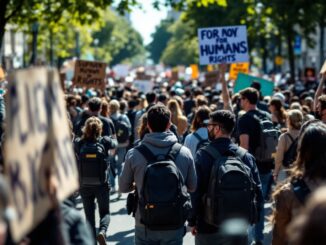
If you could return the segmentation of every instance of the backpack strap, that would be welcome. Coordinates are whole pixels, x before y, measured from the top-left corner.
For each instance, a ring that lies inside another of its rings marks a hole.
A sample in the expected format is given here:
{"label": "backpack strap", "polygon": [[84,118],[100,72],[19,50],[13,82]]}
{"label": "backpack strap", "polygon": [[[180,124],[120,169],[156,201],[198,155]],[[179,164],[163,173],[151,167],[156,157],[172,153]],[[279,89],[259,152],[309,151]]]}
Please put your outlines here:
{"label": "backpack strap", "polygon": [[194,132],[193,135],[197,138],[199,142],[203,140],[202,136],[201,138],[200,135],[196,132]]}
{"label": "backpack strap", "polygon": [[205,151],[211,156],[214,160],[215,160],[221,157],[221,155],[219,151],[214,147],[210,144],[205,147],[201,149]]}
{"label": "backpack strap", "polygon": [[176,144],[173,144],[167,155],[169,159],[172,159],[170,160],[175,161],[176,159],[176,157],[180,151],[182,147],[182,145],[178,143],[174,143]]}
{"label": "backpack strap", "polygon": [[143,144],[141,144],[138,146],[134,148],[141,153],[146,160],[147,162],[147,164],[151,162],[154,162],[156,159],[156,157],[148,147]]}
{"label": "backpack strap", "polygon": [[291,183],[292,189],[296,197],[301,203],[302,204],[304,204],[307,197],[311,192],[309,188],[303,179],[294,179],[296,180],[292,180]]}
{"label": "backpack strap", "polygon": [[290,138],[291,142],[291,145],[294,141],[294,140],[292,136],[291,137],[290,133],[286,133],[286,135]]}

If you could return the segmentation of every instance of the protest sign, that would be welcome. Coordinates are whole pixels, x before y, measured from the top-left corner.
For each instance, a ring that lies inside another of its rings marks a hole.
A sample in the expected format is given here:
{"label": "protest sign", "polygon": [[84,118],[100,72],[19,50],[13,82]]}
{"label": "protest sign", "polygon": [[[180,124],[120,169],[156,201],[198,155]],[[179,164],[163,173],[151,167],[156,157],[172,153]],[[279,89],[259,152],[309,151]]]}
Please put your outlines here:
{"label": "protest sign", "polygon": [[10,228],[14,240],[18,241],[44,219],[53,205],[47,193],[47,188],[49,177],[57,183],[57,199],[61,201],[78,188],[78,173],[76,168],[75,157],[71,142],[71,137],[64,100],[64,95],[60,86],[59,76],[57,71],[44,68],[34,68],[26,70],[20,70],[10,75],[8,91],[8,107],[6,121],[6,139],[4,147],[5,153],[5,173],[8,177],[9,185],[11,189],[11,201],[16,213],[16,217],[10,221]]}
{"label": "protest sign", "polygon": [[243,89],[251,86],[253,82],[256,82],[260,84],[261,86],[261,92],[263,96],[269,96],[273,95],[274,85],[274,83],[270,81],[266,80],[262,78],[256,77],[241,73],[239,73],[237,79],[235,83],[234,89],[234,93],[236,93]]}
{"label": "protest sign", "polygon": [[77,60],[75,64],[74,79],[73,81],[75,86],[78,86],[92,88],[98,88],[104,90],[105,88],[106,67],[106,63],[101,62],[87,61]]}
{"label": "protest sign", "polygon": [[0,67],[0,82],[4,80],[5,78],[5,73],[2,67]]}
{"label": "protest sign", "polygon": [[221,27],[203,28],[198,29],[199,48],[200,60],[201,65],[213,64],[228,63],[236,63],[247,62],[249,61],[248,48],[247,37],[247,33],[246,26],[229,26],[225,27]]}
{"label": "protest sign", "polygon": [[199,69],[197,64],[194,64],[190,65],[192,73],[191,74],[191,78],[193,79],[197,79],[199,76]]}
{"label": "protest sign", "polygon": [[215,85],[218,81],[219,77],[219,72],[217,71],[213,71],[211,72],[207,72],[205,75],[205,86],[211,86]]}
{"label": "protest sign", "polygon": [[239,63],[235,64],[231,64],[230,68],[229,77],[230,80],[236,80],[238,75],[238,73],[242,73],[247,74],[249,73],[249,63]]}
{"label": "protest sign", "polygon": [[153,90],[154,84],[154,82],[150,80],[135,80],[133,83],[134,86],[140,91],[146,94],[147,93]]}

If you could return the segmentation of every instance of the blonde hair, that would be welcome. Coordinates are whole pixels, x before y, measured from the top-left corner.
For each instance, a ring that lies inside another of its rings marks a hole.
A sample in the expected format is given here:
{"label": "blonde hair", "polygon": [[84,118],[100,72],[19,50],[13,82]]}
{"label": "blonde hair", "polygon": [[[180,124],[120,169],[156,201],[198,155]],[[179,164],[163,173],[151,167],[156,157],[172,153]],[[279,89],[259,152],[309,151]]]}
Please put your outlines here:
{"label": "blonde hair", "polygon": [[109,103],[109,106],[110,114],[113,114],[119,111],[120,107],[119,101],[115,100],[111,100]]}
{"label": "blonde hair", "polygon": [[83,132],[82,138],[88,140],[94,140],[98,139],[101,135],[102,134],[102,130],[103,124],[100,119],[94,116],[92,116],[86,120],[84,127],[82,129],[82,134]]}
{"label": "blonde hair", "polygon": [[173,124],[178,125],[178,118],[182,117],[183,115],[178,102],[176,101],[178,100],[172,99],[170,101],[169,99],[168,106],[169,111],[170,109],[171,115],[171,120]]}
{"label": "blonde hair", "polygon": [[296,109],[292,110],[289,110],[287,114],[287,115],[289,122],[289,123],[293,129],[295,129],[299,130],[301,127],[303,123],[303,115],[301,111]]}

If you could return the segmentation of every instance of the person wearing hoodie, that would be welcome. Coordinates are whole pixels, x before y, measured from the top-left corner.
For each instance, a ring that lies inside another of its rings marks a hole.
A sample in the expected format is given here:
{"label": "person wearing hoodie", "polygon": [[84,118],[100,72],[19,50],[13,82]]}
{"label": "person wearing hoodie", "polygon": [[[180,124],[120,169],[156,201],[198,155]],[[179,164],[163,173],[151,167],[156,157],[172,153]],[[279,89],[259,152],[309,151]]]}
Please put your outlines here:
{"label": "person wearing hoodie", "polygon": [[[152,154],[156,156],[167,155],[172,147],[178,142],[176,137],[169,129],[171,122],[171,112],[161,103],[150,108],[147,114],[148,120],[147,125],[149,132],[144,137],[139,146],[144,146],[152,152]],[[136,186],[139,198],[141,196],[145,171],[147,167],[146,159],[137,146],[127,152],[121,176],[119,178],[119,185],[120,191],[125,193],[133,191]],[[151,242],[162,244],[182,244],[183,237],[185,232],[184,226],[176,229],[162,230],[157,230],[147,229],[141,221],[139,202],[135,217],[135,244],[139,245]],[[182,176],[186,187],[189,193],[195,191],[197,179],[195,169],[193,157],[189,149],[183,146],[182,145],[178,153],[175,157],[175,164]]]}

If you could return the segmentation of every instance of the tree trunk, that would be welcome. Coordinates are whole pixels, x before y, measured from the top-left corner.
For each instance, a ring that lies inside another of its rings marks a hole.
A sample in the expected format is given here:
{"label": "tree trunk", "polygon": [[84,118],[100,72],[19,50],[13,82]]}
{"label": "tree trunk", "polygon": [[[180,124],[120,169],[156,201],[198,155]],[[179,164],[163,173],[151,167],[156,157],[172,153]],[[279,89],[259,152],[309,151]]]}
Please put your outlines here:
{"label": "tree trunk", "polygon": [[324,62],[325,59],[324,54],[324,36],[325,32],[324,28],[325,28],[324,22],[322,19],[319,24],[320,32],[320,53],[319,51],[320,55],[320,66],[322,66]]}
{"label": "tree trunk", "polygon": [[292,27],[290,27],[287,32],[286,35],[287,39],[288,53],[289,62],[290,66],[290,71],[291,77],[294,81],[295,77],[295,59],[293,47],[294,35]]}
{"label": "tree trunk", "polygon": [[0,8],[0,64],[3,63],[4,57],[1,57],[1,53],[3,41],[5,32],[6,20],[6,10],[8,2],[9,1],[3,1],[5,2],[1,4],[2,6]]}
{"label": "tree trunk", "polygon": [[262,55],[262,66],[264,74],[267,74],[267,63],[268,53],[267,49],[268,50],[266,46],[266,39],[263,35],[261,38],[261,49],[263,50]]}

